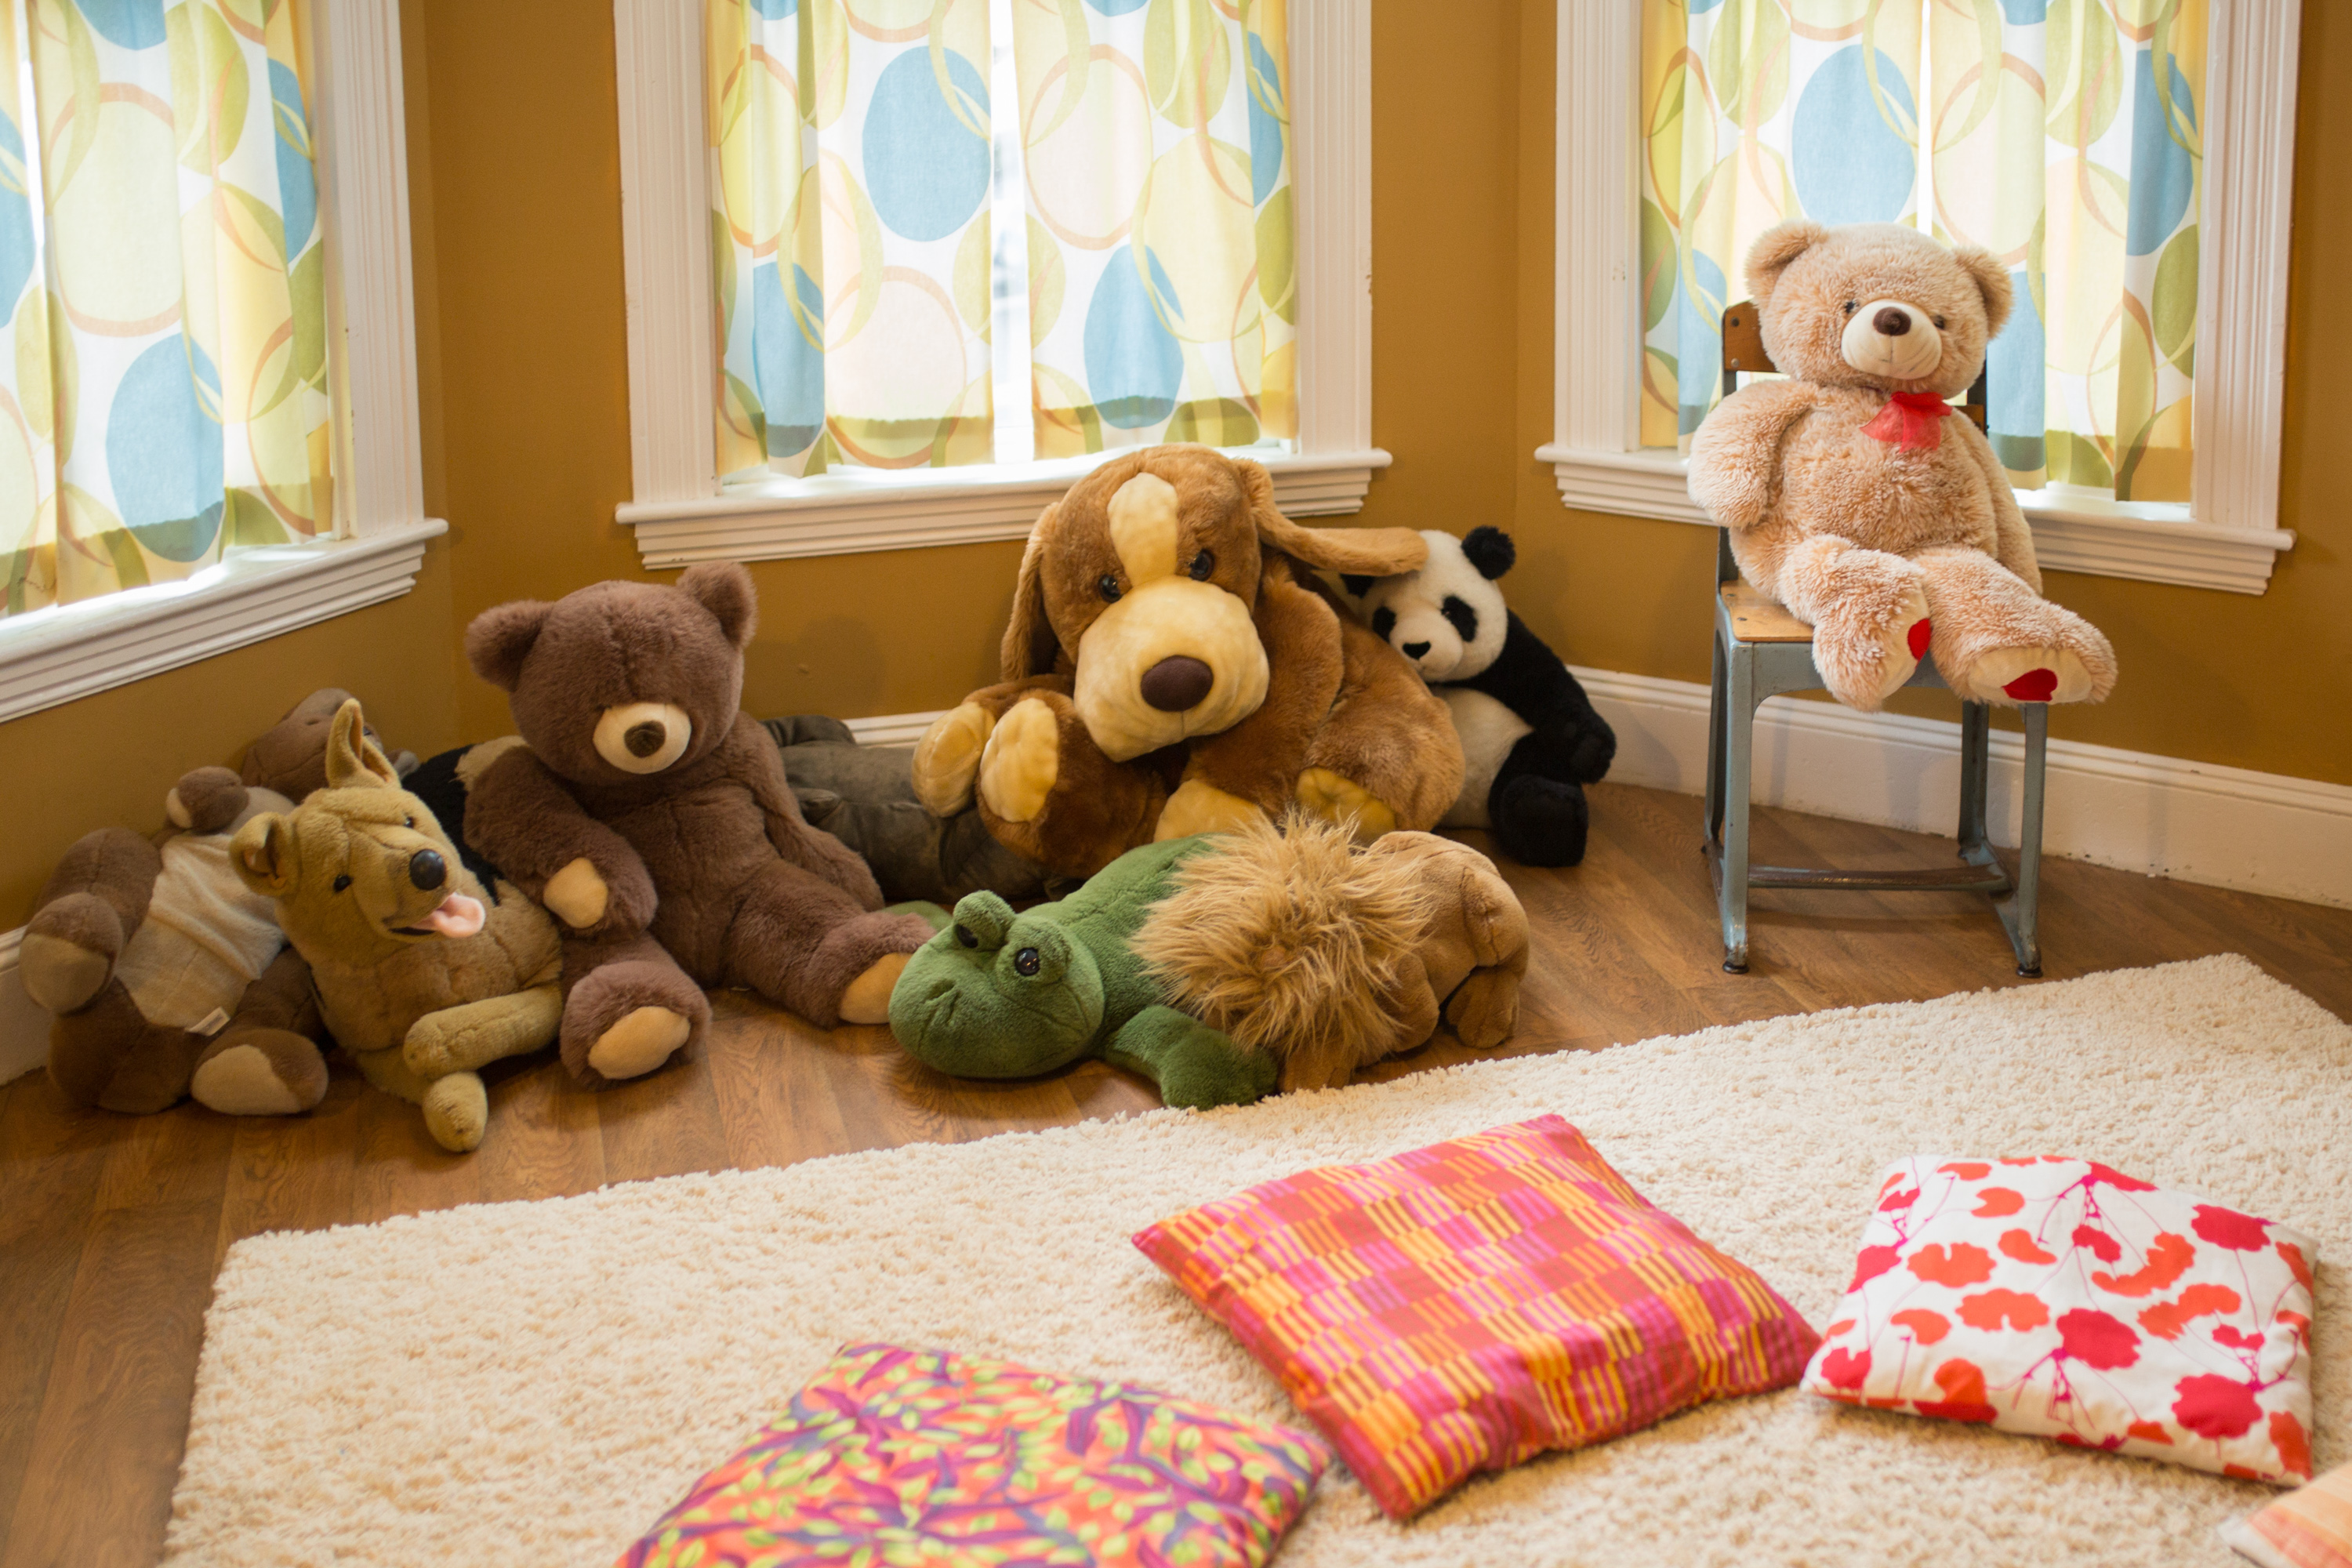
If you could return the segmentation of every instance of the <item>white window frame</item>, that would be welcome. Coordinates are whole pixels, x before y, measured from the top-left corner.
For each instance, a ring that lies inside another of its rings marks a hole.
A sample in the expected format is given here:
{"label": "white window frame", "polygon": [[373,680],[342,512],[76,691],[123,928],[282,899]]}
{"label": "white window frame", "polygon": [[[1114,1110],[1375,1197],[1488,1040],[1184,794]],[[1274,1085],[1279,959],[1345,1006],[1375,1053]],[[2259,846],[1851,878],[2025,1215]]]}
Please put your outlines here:
{"label": "white window frame", "polygon": [[[2058,487],[2019,493],[2044,568],[2261,595],[2294,534],[2276,521],[2301,0],[2213,0],[2210,14],[2204,202],[2192,431],[2195,458],[2189,504],[2129,503]],[[1632,0],[1559,0],[1554,439],[1534,454],[1554,467],[1564,506],[1714,526],[1687,494],[1685,458],[1639,443],[1640,309],[1637,297],[1640,6]]]}
{"label": "white window frame", "polygon": [[[723,486],[716,472],[714,340],[700,0],[613,0],[618,72],[634,497],[616,508],[616,521],[631,526],[646,567],[848,553],[1026,537],[1037,516],[1078,476],[1117,452],[1076,458],[886,472],[845,467],[809,479],[776,478]],[[1299,516],[1357,511],[1374,471],[1391,460],[1370,442],[1370,8],[1360,0],[1295,0],[1290,9],[1294,179],[1298,225],[1300,430],[1295,452],[1264,456],[1284,510]]]}
{"label": "white window frame", "polygon": [[0,620],[0,722],[405,595],[413,586],[428,541],[446,531],[446,522],[424,516],[417,403],[397,0],[316,0],[311,10],[316,102],[310,105],[329,272],[328,305],[335,436],[335,536],[310,542],[243,550],[193,577]]}

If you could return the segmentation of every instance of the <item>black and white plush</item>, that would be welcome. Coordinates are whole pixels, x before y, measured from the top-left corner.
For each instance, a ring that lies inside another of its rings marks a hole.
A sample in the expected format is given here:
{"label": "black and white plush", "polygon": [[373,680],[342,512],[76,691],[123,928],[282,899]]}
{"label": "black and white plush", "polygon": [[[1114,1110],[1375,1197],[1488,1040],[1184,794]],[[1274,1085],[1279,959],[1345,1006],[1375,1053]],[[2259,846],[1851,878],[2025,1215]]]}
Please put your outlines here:
{"label": "black and white plush", "polygon": [[1561,659],[1507,607],[1496,581],[1515,563],[1516,549],[1507,533],[1484,525],[1460,539],[1441,531],[1423,531],[1430,551],[1427,563],[1414,573],[1382,578],[1343,576],[1341,584],[1374,631],[1399,650],[1450,707],[1466,761],[1463,791],[1443,825],[1488,828],[1504,854],[1526,865],[1553,867],[1576,864],[1585,853],[1590,814],[1583,786],[1604,776],[1613,758],[1616,739]]}

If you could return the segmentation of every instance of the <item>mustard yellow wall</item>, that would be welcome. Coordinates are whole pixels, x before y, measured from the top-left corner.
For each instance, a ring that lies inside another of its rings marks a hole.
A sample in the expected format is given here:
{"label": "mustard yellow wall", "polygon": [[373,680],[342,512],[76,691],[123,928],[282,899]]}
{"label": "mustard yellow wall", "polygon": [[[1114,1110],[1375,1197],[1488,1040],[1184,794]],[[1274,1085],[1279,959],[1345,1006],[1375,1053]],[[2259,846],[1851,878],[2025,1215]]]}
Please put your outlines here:
{"label": "mustard yellow wall", "polygon": [[[109,822],[154,826],[163,793],[185,766],[228,759],[299,696],[327,683],[358,689],[383,731],[422,752],[504,730],[505,701],[463,668],[462,627],[481,608],[514,596],[552,596],[605,576],[646,575],[613,509],[630,493],[614,67],[607,11],[572,0],[403,0],[427,508],[452,524],[406,598],[0,726],[11,831],[0,847],[0,929],[21,921],[56,856],[81,831]],[[1642,674],[1704,679],[1709,534],[1696,527],[1564,510],[1535,449],[1551,431],[1551,0],[1499,0],[1444,9],[1379,0],[1373,15],[1375,437],[1397,460],[1373,485],[1362,521],[1461,530],[1486,521],[1512,527],[1523,562],[1508,584],[1521,612],[1573,662]],[[2281,519],[2302,536],[2262,598],[2053,574],[2051,590],[2109,631],[2126,672],[2109,705],[2060,713],[2057,734],[2137,750],[2352,784],[2352,519],[2336,426],[2319,417],[2334,362],[2352,353],[2352,299],[2324,287],[2325,259],[2352,249],[2352,122],[2323,112],[2325,84],[2352,79],[2352,17],[2315,0],[2305,4]],[[1004,543],[758,564],[764,626],[750,655],[746,705],[761,713],[817,710],[849,716],[941,708],[990,676],[1019,552]]]}

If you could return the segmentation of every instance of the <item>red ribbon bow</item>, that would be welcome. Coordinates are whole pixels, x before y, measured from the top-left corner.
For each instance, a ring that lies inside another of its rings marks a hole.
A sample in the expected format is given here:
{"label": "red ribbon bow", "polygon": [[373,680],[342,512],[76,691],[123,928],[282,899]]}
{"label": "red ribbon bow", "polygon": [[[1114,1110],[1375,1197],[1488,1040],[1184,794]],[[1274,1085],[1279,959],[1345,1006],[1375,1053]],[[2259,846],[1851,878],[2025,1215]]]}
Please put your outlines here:
{"label": "red ribbon bow", "polygon": [[1883,442],[1888,442],[1905,450],[1934,450],[1940,443],[1940,420],[1956,411],[1944,398],[1931,393],[1894,393],[1884,408],[1863,427],[1864,433]]}

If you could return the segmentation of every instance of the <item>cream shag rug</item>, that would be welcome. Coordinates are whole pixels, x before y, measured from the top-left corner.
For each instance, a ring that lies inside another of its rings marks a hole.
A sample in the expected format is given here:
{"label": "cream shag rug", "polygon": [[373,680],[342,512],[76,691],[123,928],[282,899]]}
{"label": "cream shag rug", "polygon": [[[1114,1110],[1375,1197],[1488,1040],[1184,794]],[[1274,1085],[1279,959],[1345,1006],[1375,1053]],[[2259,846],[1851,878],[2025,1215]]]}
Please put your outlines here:
{"label": "cream shag rug", "polygon": [[[2316,1461],[2352,1459],[2352,1327],[2343,1317],[2352,1233],[2352,1029],[2239,957],[2223,957],[2042,986],[1766,1021],[1592,1053],[1514,1058],[1209,1114],[1166,1112],[956,1146],[913,1146],[770,1170],[632,1184],[566,1200],[467,1207],[364,1227],[254,1237],[229,1253],[211,1310],[167,1554],[173,1563],[435,1563],[504,1560],[601,1568],[848,1341],[900,1341],[1146,1383],[1262,1418],[1297,1421],[1275,1383],[1129,1246],[1129,1233],[1178,1209],[1313,1163],[1366,1160],[1549,1110],[1568,1117],[1650,1198],[1760,1272],[1818,1326],[1839,1297],[1880,1167],[1911,1152],[2083,1154],[2287,1222],[2320,1238]],[[1278,1559],[1281,1564],[2232,1563],[2211,1528],[2271,1495],[2261,1486],[1944,1423],[1836,1406],[1791,1391],[1706,1407],[1623,1440],[1476,1481],[1409,1526],[1390,1525],[1338,1467]]]}

